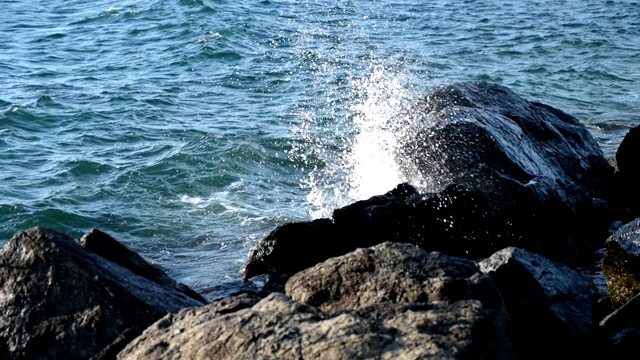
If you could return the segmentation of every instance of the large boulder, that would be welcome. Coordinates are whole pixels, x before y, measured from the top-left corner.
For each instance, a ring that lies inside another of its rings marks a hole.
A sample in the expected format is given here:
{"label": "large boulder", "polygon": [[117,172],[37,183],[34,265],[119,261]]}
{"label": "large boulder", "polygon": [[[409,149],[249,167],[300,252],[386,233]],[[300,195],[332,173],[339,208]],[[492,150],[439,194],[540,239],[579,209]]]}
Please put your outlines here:
{"label": "large boulder", "polygon": [[457,184],[484,195],[508,245],[519,247],[571,265],[577,265],[590,259],[594,249],[601,248],[612,220],[615,178],[613,171],[595,140],[584,125],[574,117],[543,103],[525,100],[506,87],[485,82],[471,82],[438,87],[417,102],[406,115],[411,121],[402,139],[398,159],[406,165],[400,167],[409,171],[407,176],[431,191],[438,191],[451,184]]}
{"label": "large boulder", "polygon": [[245,269],[245,277],[267,274],[284,279],[327,258],[344,254],[356,248],[370,246],[386,241],[413,243],[425,249],[474,260],[484,258],[506,246],[516,246],[574,267],[589,263],[593,258],[593,251],[601,247],[618,208],[613,191],[615,179],[613,170],[585,126],[572,116],[545,104],[527,101],[505,87],[483,81],[442,86],[429,93],[400,117],[398,160],[405,175],[415,185],[403,184],[385,194],[357,202],[334,211],[331,218],[281,225],[251,250]]}
{"label": "large boulder", "polygon": [[83,247],[77,242],[65,235],[46,228],[36,227],[16,234],[0,252],[0,352],[0,359],[85,359],[114,358],[116,353],[152,323],[168,313],[178,312],[181,308],[204,305],[202,298],[186,287],[171,280],[160,270],[152,266],[105,234],[96,230],[85,237],[83,243],[91,248],[100,244],[108,245],[98,253],[109,253],[107,259]]}
{"label": "large boulder", "polygon": [[289,279],[285,286],[286,294],[296,301],[314,306],[326,313],[333,313],[346,310],[352,310],[371,305],[382,303],[433,303],[450,304],[457,301],[473,299],[478,300],[487,308],[496,310],[498,315],[503,308],[503,303],[498,290],[489,276],[483,274],[473,262],[465,259],[453,257],[437,252],[428,252],[414,245],[386,242],[369,248],[362,248],[343,256],[332,258],[296,274]]}
{"label": "large boulder", "polygon": [[169,315],[156,323],[130,344],[118,355],[119,359],[296,359],[394,359],[398,358],[477,359],[513,359],[508,332],[508,320],[499,293],[488,276],[482,274],[472,262],[436,253],[430,254],[411,245],[385,243],[372,248],[360,249],[347,255],[331,259],[290,278],[286,286],[287,292],[294,300],[281,293],[273,293],[258,302],[256,295],[243,294],[222,301],[245,304],[234,307],[235,311],[221,310],[230,308],[217,301],[201,308],[184,310],[176,315]]}
{"label": "large boulder", "polygon": [[[202,358],[213,359],[234,358],[232,349],[228,352],[216,354],[214,350],[205,348],[206,344],[211,340],[208,335],[209,327],[213,326],[218,318],[227,314],[234,314],[243,309],[250,308],[257,303],[264,297],[254,292],[245,292],[213,301],[208,305],[201,307],[184,309],[176,314],[168,314],[145,330],[141,335],[126,346],[118,355],[118,359],[195,359]],[[232,335],[218,340],[224,342],[230,340],[234,341]],[[235,358],[242,358],[240,355]]]}
{"label": "large boulder", "polygon": [[518,357],[536,359],[551,357],[588,357],[600,345],[595,341],[598,329],[595,317],[597,294],[595,286],[590,278],[562,264],[551,261],[541,256],[510,246],[477,263],[481,270],[490,275],[499,289],[512,322],[511,334]]}
{"label": "large boulder", "polygon": [[285,279],[299,271],[334,256],[339,256],[355,249],[355,246],[346,241],[337,230],[333,222],[328,219],[319,219],[312,221],[286,224],[275,229],[268,236],[253,247],[244,270],[244,278],[246,279],[265,274]]}
{"label": "large boulder", "polygon": [[98,229],[94,228],[77,241],[82,247],[97,255],[98,255],[128,269],[133,272],[162,286],[171,289],[175,289],[184,294],[203,303],[208,301],[184,284],[177,282],[166,274],[163,270],[150,264],[138,254],[132,251],[109,235]]}

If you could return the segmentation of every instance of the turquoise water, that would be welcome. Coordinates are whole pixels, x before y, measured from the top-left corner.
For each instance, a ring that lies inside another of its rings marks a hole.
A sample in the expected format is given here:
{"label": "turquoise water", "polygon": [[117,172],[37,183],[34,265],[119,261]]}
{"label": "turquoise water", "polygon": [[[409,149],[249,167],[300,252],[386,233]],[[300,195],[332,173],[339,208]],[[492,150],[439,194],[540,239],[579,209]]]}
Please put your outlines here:
{"label": "turquoise water", "polygon": [[608,157],[612,155],[628,129],[640,123],[640,3],[633,1],[343,1],[261,1],[191,0],[3,1],[0,21],[0,245],[16,232],[40,224],[77,237],[97,226],[164,268],[175,278],[199,290],[238,278],[251,245],[281,223],[327,215],[333,208],[389,190],[401,179],[392,155],[395,140],[388,120],[413,98],[442,83],[481,79],[504,84],[527,98],[541,100],[575,115],[587,125]]}

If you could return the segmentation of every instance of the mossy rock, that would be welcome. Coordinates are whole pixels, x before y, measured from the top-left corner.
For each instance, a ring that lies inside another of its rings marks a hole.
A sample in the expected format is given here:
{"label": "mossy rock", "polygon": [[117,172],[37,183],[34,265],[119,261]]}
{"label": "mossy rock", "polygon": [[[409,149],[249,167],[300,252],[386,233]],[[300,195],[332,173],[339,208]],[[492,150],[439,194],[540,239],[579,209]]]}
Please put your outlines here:
{"label": "mossy rock", "polygon": [[602,270],[607,282],[609,294],[615,307],[620,307],[629,301],[640,292],[640,219],[636,219],[622,227],[606,241],[606,252],[602,264]]}

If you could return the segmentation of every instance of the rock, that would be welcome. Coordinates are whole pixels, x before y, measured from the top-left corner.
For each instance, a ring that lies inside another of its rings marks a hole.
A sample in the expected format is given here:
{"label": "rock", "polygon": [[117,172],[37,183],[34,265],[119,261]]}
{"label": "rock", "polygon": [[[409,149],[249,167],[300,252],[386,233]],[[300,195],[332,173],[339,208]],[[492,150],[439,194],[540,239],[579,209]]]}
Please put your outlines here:
{"label": "rock", "polygon": [[615,334],[611,337],[611,341],[606,353],[607,356],[612,359],[630,359],[635,358],[633,354],[637,352],[636,346],[640,341],[640,325],[633,325]]}
{"label": "rock", "polygon": [[232,312],[220,313],[218,301],[197,309],[184,310],[176,315],[169,315],[152,326],[118,355],[119,359],[302,359],[393,359],[397,358],[478,359],[513,359],[507,328],[508,319],[498,292],[489,277],[480,273],[472,262],[435,253],[430,254],[411,245],[385,243],[372,248],[359,250],[344,256],[328,260],[290,278],[285,288],[291,296],[307,303],[303,304],[280,293],[272,293],[254,305]]}
{"label": "rock", "polygon": [[475,259],[488,256],[506,245],[500,234],[500,229],[495,228],[494,212],[483,193],[455,184],[449,185],[437,194],[421,194],[410,185],[402,184],[395,189],[384,195],[357,202],[335,210],[332,217],[333,221],[340,233],[347,234],[356,247],[366,247],[389,241],[415,244],[426,250],[443,252],[452,256]]}
{"label": "rock", "polygon": [[380,303],[438,303],[449,304],[457,301],[473,299],[478,300],[487,308],[500,310],[503,306],[501,297],[489,276],[482,274],[475,264],[468,260],[449,256],[436,252],[427,252],[414,245],[386,242],[373,247],[359,249],[343,256],[332,258],[296,274],[288,280],[285,287],[287,295],[296,301],[316,307],[327,313],[356,309]]}
{"label": "rock", "polygon": [[208,303],[203,297],[185,285],[177,282],[171,278],[162,270],[150,264],[138,254],[130,250],[109,235],[98,229],[92,229],[89,233],[84,235],[78,242],[84,248],[104,258],[112,261],[147,279],[151,280],[164,287],[173,288],[202,303]]}
{"label": "rock", "polygon": [[640,126],[636,126],[627,133],[620,144],[616,152],[615,161],[617,168],[616,175],[619,185],[620,198],[624,204],[630,211],[631,218],[640,217],[640,189],[637,187],[640,182],[640,161],[638,158],[640,154]]}
{"label": "rock", "polygon": [[[137,259],[131,263],[126,259],[108,260],[84,248],[67,236],[46,228],[36,227],[16,234],[0,252],[0,359],[30,359],[47,358],[68,359],[111,358],[130,340],[139,334],[148,326],[166,314],[188,307],[204,305],[200,301],[188,295],[193,291],[183,291],[185,287],[174,287],[170,281],[160,285],[157,278],[150,279],[130,270],[138,265],[157,275],[162,273],[158,270],[152,270]],[[119,249],[119,244],[106,240],[118,250],[117,254],[130,254]],[[90,242],[96,233],[85,238]]]}
{"label": "rock", "polygon": [[[118,355],[118,359],[164,359],[233,358],[234,351],[217,355],[213,353],[207,356],[207,349],[199,347],[204,346],[203,342],[209,340],[208,327],[215,327],[215,323],[218,318],[226,314],[232,314],[240,310],[252,307],[264,297],[254,292],[245,292],[214,301],[203,307],[183,309],[178,314],[168,314],[148,328],[136,339],[128,344]],[[234,339],[230,336],[225,339],[216,339],[222,342]],[[242,358],[240,355],[234,358]]]}
{"label": "rock", "polygon": [[503,229],[502,235],[508,244],[542,254],[548,258],[574,266],[588,261],[593,251],[601,246],[612,218],[615,179],[612,168],[586,127],[575,118],[548,105],[525,100],[506,87],[485,82],[471,82],[438,87],[424,97],[404,115],[412,120],[405,131],[398,157],[409,177],[430,191],[438,191],[453,183],[481,193],[493,210],[497,228]]}
{"label": "rock", "polygon": [[613,358],[625,358],[635,351],[635,347],[640,339],[640,294],[637,295],[600,321],[600,327],[608,338],[609,342],[609,348],[606,353]]}
{"label": "rock", "polygon": [[245,279],[264,274],[285,280],[297,272],[312,266],[328,258],[345,254],[358,248],[373,246],[385,241],[412,243],[428,250],[439,250],[458,257],[486,257],[506,245],[499,236],[489,237],[497,232],[490,228],[492,212],[481,193],[471,192],[460,186],[451,185],[439,194],[428,196],[419,193],[409,184],[401,184],[388,193],[357,202],[334,211],[332,219],[321,219],[312,221],[286,224],[277,228],[251,250],[244,272]]}
{"label": "rock", "polygon": [[518,358],[536,358],[573,356],[582,357],[575,354],[590,355],[597,346],[595,342],[597,326],[594,317],[597,295],[595,287],[590,278],[577,272],[562,264],[551,261],[541,256],[512,246],[499,251],[490,257],[477,263],[481,270],[492,277],[500,291],[513,325],[511,332]]}
{"label": "rock", "polygon": [[606,241],[606,251],[602,263],[602,268],[607,284],[612,303],[615,307],[619,307],[628,302],[640,292],[640,217],[622,226],[612,235]]}
{"label": "rock", "polygon": [[337,232],[333,222],[327,219],[319,219],[315,221],[286,224],[275,229],[262,241],[252,248],[243,272],[245,280],[258,275],[266,274],[285,279],[302,269],[331,257],[346,253],[356,248],[342,241],[342,236]]}
{"label": "rock", "polygon": [[245,268],[245,278],[265,274],[285,280],[297,272],[331,257],[342,255],[356,248],[371,246],[387,241],[417,244],[424,249],[474,260],[482,259],[507,246],[519,247],[573,267],[592,263],[594,251],[601,247],[611,223],[619,214],[614,190],[615,178],[612,168],[586,127],[573,117],[548,105],[523,99],[507,88],[484,82],[470,82],[439,87],[420,100],[396,121],[406,125],[399,133],[398,159],[406,177],[416,185],[402,184],[387,193],[334,210],[331,218],[283,225],[254,247]]}
{"label": "rock", "polygon": [[618,333],[625,330],[631,326],[640,327],[640,293],[633,297],[633,298],[600,321],[599,326],[606,332],[610,334]]}

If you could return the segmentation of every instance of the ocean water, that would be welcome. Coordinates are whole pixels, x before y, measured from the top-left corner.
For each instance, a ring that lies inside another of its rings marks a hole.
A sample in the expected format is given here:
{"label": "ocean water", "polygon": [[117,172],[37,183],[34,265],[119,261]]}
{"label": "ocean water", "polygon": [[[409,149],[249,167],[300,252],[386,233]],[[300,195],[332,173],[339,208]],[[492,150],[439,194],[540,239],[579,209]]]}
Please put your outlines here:
{"label": "ocean water", "polygon": [[95,226],[111,234],[180,281],[200,290],[238,279],[251,245],[280,224],[326,216],[333,209],[389,190],[403,180],[392,155],[395,144],[393,117],[413,99],[438,85],[457,81],[486,80],[506,85],[528,99],[539,100],[573,114],[587,125],[607,156],[612,156],[627,130],[640,123],[640,3],[636,1],[505,1],[487,0],[435,1],[223,0],[168,0],[24,1],[0,0],[0,246],[16,232],[37,225],[50,227],[77,238]]}

